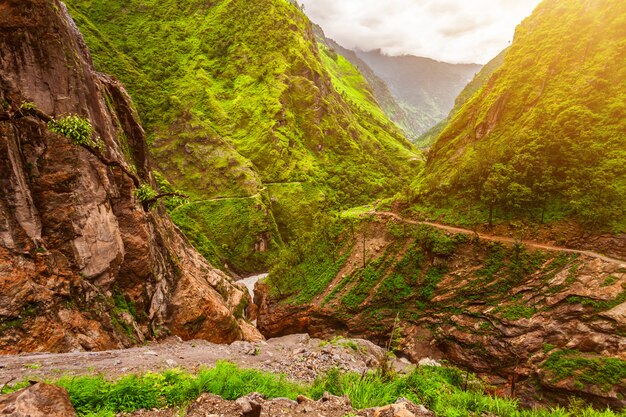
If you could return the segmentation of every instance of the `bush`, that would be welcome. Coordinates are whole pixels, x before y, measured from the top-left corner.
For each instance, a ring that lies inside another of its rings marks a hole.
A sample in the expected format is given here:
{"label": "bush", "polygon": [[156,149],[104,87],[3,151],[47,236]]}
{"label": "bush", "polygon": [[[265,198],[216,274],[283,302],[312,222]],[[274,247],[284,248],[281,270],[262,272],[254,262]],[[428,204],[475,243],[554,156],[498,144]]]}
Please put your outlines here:
{"label": "bush", "polygon": [[141,186],[134,191],[134,194],[137,199],[142,202],[142,203],[150,200],[153,199],[158,196],[158,194],[150,185],[146,184],[142,184]]}
{"label": "bush", "polygon": [[99,138],[93,139],[94,133],[93,126],[89,120],[76,115],[69,115],[57,120],[53,119],[47,124],[50,131],[69,138],[74,145],[84,146],[102,151],[104,150],[104,142]]}

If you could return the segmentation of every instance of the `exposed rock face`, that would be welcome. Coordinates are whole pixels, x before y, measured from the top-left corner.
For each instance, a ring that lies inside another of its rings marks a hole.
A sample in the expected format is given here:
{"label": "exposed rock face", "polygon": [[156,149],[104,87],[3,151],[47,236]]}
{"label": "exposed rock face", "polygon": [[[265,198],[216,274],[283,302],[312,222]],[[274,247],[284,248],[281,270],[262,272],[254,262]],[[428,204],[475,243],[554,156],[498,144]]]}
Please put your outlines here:
{"label": "exposed rock face", "polygon": [[144,183],[154,185],[150,171],[144,135],[129,97],[117,80],[95,72],[83,40],[62,3],[56,0],[9,0],[0,4],[0,165],[0,352],[90,350],[122,347],[170,332],[185,338],[202,338],[216,342],[229,342],[243,338],[238,320],[243,318],[249,297],[245,288],[208,264],[188,243],[159,206],[147,213],[134,196],[135,184],[121,169],[109,167],[84,149],[71,143],[68,138],[51,133],[40,118],[25,115],[18,110],[23,103],[33,103],[43,114],[56,117],[73,113],[89,119],[105,145],[104,156],[131,171]]}
{"label": "exposed rock face", "polygon": [[62,388],[42,383],[38,383],[29,387],[7,395],[0,396],[0,414],[15,417],[69,417],[76,416],[76,414],[66,390]]}
{"label": "exposed rock face", "polygon": [[[458,365],[495,378],[503,391],[509,393],[514,378],[516,393],[530,404],[540,395],[560,400],[572,394],[585,397],[602,406],[626,407],[626,380],[620,370],[613,376],[608,368],[626,369],[626,270],[622,264],[586,256],[555,252],[544,252],[440,234],[431,239],[427,237],[431,232],[405,229],[406,235],[388,232],[399,225],[365,224],[365,244],[361,244],[362,235],[358,235],[350,256],[328,288],[304,306],[274,299],[267,284],[257,284],[254,302],[259,305],[258,327],[267,338],[295,332],[307,332],[316,337],[328,337],[334,334],[350,335],[376,341],[381,345],[388,343],[397,313],[403,333],[398,348],[415,361],[428,357],[436,359],[445,358]],[[367,275],[363,272],[363,246],[368,260]],[[571,372],[560,372],[561,363],[572,367]],[[448,246],[439,251],[434,244]]]}

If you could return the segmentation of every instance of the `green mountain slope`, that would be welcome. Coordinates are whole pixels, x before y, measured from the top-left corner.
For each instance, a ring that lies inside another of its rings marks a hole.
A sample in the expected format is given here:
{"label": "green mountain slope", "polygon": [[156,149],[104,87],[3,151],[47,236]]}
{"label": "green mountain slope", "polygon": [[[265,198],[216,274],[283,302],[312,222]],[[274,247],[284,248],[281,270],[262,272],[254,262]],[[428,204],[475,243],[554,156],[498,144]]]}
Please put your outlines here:
{"label": "green mountain slope", "polygon": [[485,211],[487,217],[527,217],[539,221],[554,217],[575,216],[589,228],[612,227],[615,232],[626,229],[626,82],[626,4],[619,0],[594,1],[576,0],[566,2],[546,0],[518,27],[514,41],[501,68],[494,73],[486,85],[463,106],[439,137],[429,154],[424,185],[425,194],[431,202],[456,207],[477,207]]}
{"label": "green mountain slope", "polygon": [[[152,143],[152,153],[158,167],[173,185],[190,195],[194,208],[174,208],[173,217],[195,242],[211,260],[219,259],[242,273],[262,269],[275,250],[311,225],[314,212],[321,207],[345,207],[392,195],[406,180],[421,171],[421,158],[397,126],[387,118],[371,95],[366,81],[352,65],[317,45],[310,22],[300,10],[285,0],[264,0],[253,2],[234,0],[177,2],[173,1],[70,0],[70,10],[84,33],[98,67],[121,78],[135,98]],[[254,232],[247,238],[234,242],[220,238],[229,231],[245,224]],[[247,205],[234,210],[231,205]]]}
{"label": "green mountain slope", "polygon": [[456,98],[454,106],[447,117],[417,139],[416,143],[420,146],[426,147],[432,144],[443,131],[455,115],[459,112],[466,102],[472,98],[474,94],[482,88],[487,82],[495,71],[500,68],[504,61],[508,47],[486,64],[467,85]]}
{"label": "green mountain slope", "polygon": [[356,52],[343,47],[333,40],[327,37],[320,26],[314,24],[314,32],[317,40],[349,61],[363,76],[366,79],[373,96],[388,117],[395,122],[412,141],[415,141],[423,131],[432,125],[431,117],[418,109],[402,103],[396,96],[394,96],[386,82],[382,79],[371,69],[367,63],[359,58]]}
{"label": "green mountain slope", "polygon": [[394,99],[406,113],[406,117],[414,120],[400,124],[411,128],[413,137],[417,138],[444,118],[452,108],[456,97],[481,68],[479,64],[453,64],[442,62],[427,58],[409,55],[399,56],[387,56],[379,50],[374,50],[366,52],[358,50],[354,53],[360,61],[365,62],[372,71],[388,85]]}

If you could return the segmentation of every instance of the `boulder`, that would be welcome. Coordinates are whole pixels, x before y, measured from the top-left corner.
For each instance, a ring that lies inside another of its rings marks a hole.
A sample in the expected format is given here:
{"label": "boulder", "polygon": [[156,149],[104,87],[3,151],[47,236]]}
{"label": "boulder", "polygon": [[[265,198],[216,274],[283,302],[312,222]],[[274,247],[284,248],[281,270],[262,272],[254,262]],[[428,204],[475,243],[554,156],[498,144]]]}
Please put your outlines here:
{"label": "boulder", "polygon": [[31,386],[7,395],[0,396],[0,415],[14,417],[70,417],[77,415],[70,401],[68,393],[65,389],[55,386],[43,383],[38,383]]}

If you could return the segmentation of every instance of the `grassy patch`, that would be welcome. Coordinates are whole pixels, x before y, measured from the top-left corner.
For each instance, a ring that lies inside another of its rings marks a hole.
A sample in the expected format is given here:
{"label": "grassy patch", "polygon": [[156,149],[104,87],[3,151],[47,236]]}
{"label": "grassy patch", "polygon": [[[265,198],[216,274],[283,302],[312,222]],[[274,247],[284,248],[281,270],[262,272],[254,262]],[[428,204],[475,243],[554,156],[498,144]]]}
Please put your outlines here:
{"label": "grassy patch", "polygon": [[[214,369],[201,369],[196,375],[180,370],[169,370],[162,373],[148,373],[141,376],[129,375],[115,381],[109,381],[101,376],[65,377],[53,383],[67,389],[71,400],[79,416],[112,417],[121,412],[131,412],[141,409],[163,408],[173,406],[184,406],[206,392],[219,395],[228,400],[233,400],[256,391],[270,398],[283,397],[295,399],[300,393],[319,400],[325,390],[336,395],[348,395],[356,409],[380,406],[395,402],[401,396],[419,404],[423,404],[441,417],[468,417],[493,413],[501,417],[617,417],[616,413],[609,411],[602,412],[589,409],[567,411],[563,409],[547,410],[522,410],[514,400],[493,397],[484,393],[478,384],[471,384],[474,388],[463,392],[463,372],[455,368],[441,367],[420,367],[408,375],[403,376],[395,375],[384,377],[377,373],[363,375],[355,373],[344,373],[335,369],[308,386],[287,381],[284,377],[254,370],[245,370],[226,362],[219,362]],[[3,393],[14,391],[29,384],[25,382],[4,389]]]}
{"label": "grassy patch", "polygon": [[556,382],[573,377],[575,381],[596,386],[606,391],[610,390],[612,386],[623,384],[626,377],[626,361],[616,358],[594,357],[589,357],[575,350],[562,350],[554,353],[543,363],[542,367],[551,371],[554,381]]}
{"label": "grassy patch", "polygon": [[567,302],[575,304],[580,304],[586,307],[590,307],[597,312],[609,310],[625,302],[626,302],[626,290],[620,293],[617,297],[611,300],[599,300],[585,297],[577,296],[571,296],[567,298]]}
{"label": "grassy patch", "polygon": [[513,305],[504,305],[499,307],[494,310],[494,313],[498,314],[502,317],[508,320],[513,321],[518,320],[524,318],[529,319],[534,316],[537,312],[536,308],[528,306],[515,304]]}

